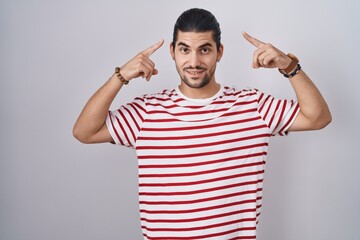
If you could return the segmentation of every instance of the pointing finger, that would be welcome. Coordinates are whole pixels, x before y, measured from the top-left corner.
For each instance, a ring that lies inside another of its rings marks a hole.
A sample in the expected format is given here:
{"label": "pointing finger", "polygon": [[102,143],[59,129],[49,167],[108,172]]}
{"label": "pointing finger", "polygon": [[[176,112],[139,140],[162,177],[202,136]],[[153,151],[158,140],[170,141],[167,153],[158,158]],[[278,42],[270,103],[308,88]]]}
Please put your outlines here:
{"label": "pointing finger", "polygon": [[163,39],[161,40],[157,43],[147,49],[142,52],[144,54],[148,57],[149,57],[158,49],[163,45],[164,41]]}
{"label": "pointing finger", "polygon": [[243,34],[244,38],[254,46],[258,48],[263,47],[261,46],[265,45],[265,43],[251,36],[245,32],[243,32]]}

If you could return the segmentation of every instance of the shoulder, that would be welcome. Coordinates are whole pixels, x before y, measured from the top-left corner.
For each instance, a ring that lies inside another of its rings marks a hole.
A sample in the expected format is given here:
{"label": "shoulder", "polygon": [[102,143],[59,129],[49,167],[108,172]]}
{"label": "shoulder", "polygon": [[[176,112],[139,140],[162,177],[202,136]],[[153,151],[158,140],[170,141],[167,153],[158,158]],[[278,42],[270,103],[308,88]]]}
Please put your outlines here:
{"label": "shoulder", "polygon": [[244,88],[240,89],[234,86],[230,87],[228,86],[224,86],[224,96],[229,97],[236,97],[238,98],[251,97],[249,98],[253,97],[257,98],[258,95],[262,93],[257,89],[255,88]]}
{"label": "shoulder", "polygon": [[164,90],[159,92],[153,93],[145,94],[134,99],[134,101],[141,102],[146,105],[156,105],[168,104],[169,102],[173,102],[173,99],[176,98],[176,92],[173,88],[173,90],[166,89]]}
{"label": "shoulder", "polygon": [[171,90],[167,89],[161,90],[163,91],[153,93],[145,94],[139,97],[140,98],[146,100],[150,100],[155,99],[164,100],[169,99],[176,94],[175,90],[173,89]]}

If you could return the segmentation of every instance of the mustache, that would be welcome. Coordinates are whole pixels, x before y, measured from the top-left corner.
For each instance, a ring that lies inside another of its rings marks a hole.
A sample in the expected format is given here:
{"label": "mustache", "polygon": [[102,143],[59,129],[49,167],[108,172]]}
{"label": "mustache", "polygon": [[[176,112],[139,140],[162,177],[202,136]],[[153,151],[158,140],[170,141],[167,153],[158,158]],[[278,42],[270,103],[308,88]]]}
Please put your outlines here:
{"label": "mustache", "polygon": [[186,70],[206,70],[206,68],[201,66],[198,66],[194,67],[190,66],[183,69]]}

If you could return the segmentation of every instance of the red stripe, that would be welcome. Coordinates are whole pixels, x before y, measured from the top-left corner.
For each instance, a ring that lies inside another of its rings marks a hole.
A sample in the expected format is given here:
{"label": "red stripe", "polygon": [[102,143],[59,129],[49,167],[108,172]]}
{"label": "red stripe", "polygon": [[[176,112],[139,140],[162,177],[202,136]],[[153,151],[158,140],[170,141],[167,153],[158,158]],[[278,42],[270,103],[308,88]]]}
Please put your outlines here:
{"label": "red stripe", "polygon": [[[146,100],[151,101],[151,100],[155,100],[163,102],[169,101],[171,102],[175,102],[186,101],[186,100],[180,97],[175,91],[170,91],[172,92],[168,94],[165,90],[164,92],[160,93],[163,96],[168,96],[165,98],[161,98],[154,96],[152,96],[146,97]],[[244,89],[233,93],[226,93],[224,90],[224,96],[232,96],[240,98],[242,97],[246,97],[258,94],[252,90],[248,90]],[[214,104],[227,102],[229,101],[219,101],[215,100],[212,104]],[[173,99],[172,97],[174,96],[178,98],[177,99]],[[244,95],[239,96],[237,96],[241,94],[244,93]],[[135,98],[138,99],[139,99],[143,101],[143,99],[139,98]],[[251,93],[246,93],[246,92],[250,92]],[[225,90],[227,89],[229,88],[225,88]]]}
{"label": "red stripe", "polygon": [[124,144],[117,131],[115,127],[114,126],[113,120],[112,119],[112,115],[110,111],[108,112],[112,127],[121,145],[125,145]]}
{"label": "red stripe", "polygon": [[[196,111],[186,112],[182,111],[177,113],[173,113],[168,111],[162,110],[153,110],[148,112],[148,114],[168,114],[174,116],[180,116],[195,115],[206,114],[220,112],[225,112],[229,110],[229,107],[225,107],[227,108],[213,109],[200,111]],[[242,105],[248,105],[258,101],[254,100],[250,100],[252,101],[246,101],[238,102],[231,106],[232,107]],[[182,110],[184,107],[182,107],[181,109]],[[185,107],[186,108],[191,108],[189,107]]]}
{"label": "red stripe", "polygon": [[139,201],[139,204],[150,205],[172,205],[187,204],[191,204],[203,202],[207,202],[215,200],[223,199],[227,199],[231,197],[240,196],[250,194],[255,194],[262,191],[263,189],[261,188],[259,188],[255,190],[250,190],[239,192],[228,194],[212,197],[199,199],[182,201]]}
{"label": "red stripe", "polygon": [[256,239],[256,236],[239,236],[234,238],[228,239],[231,240],[243,240]]}
{"label": "red stripe", "polygon": [[[133,141],[132,142],[135,142],[136,138],[131,126],[126,117],[122,111],[118,110],[119,113],[122,118],[125,122],[125,123],[131,134],[133,138]],[[130,143],[129,139],[128,138],[126,134],[126,137],[129,143]]]}
{"label": "red stripe", "polygon": [[[166,105],[164,105],[160,103],[149,103],[148,101],[147,105],[154,107],[161,107],[167,109],[175,108],[180,107],[182,107],[176,104]],[[186,106],[186,108],[193,109],[197,109],[202,108],[204,107],[200,105],[198,106]],[[170,101],[168,102],[172,102],[174,101]],[[155,109],[154,111],[156,111]],[[166,113],[168,113],[167,111]]]}
{"label": "red stripe", "polygon": [[[237,115],[254,112],[258,111],[257,110],[256,108],[250,108],[245,110],[237,111],[226,113],[220,116],[219,118],[222,117]],[[154,123],[163,122],[184,122],[180,119],[172,118],[159,119],[158,118],[154,119],[146,119],[145,122],[156,122]],[[200,120],[198,121],[191,121],[194,122],[204,122],[204,120]]]}
{"label": "red stripe", "polygon": [[243,222],[255,222],[256,220],[256,218],[243,218],[235,220],[226,222],[225,222],[209,225],[202,226],[189,228],[149,228],[145,226],[141,226],[142,229],[147,229],[145,230],[155,232],[162,231],[170,231],[174,232],[187,231],[196,231],[201,230],[215,228],[230,225]]}
{"label": "red stripe", "polygon": [[262,165],[265,163],[262,161],[259,162],[243,164],[232,166],[215,169],[208,170],[204,171],[193,172],[185,173],[180,173],[160,174],[141,174],[140,173],[139,178],[152,178],[171,177],[178,177],[193,176],[206,174],[218,172],[232,170],[234,169],[247,168],[249,167]]}
{"label": "red stripe", "polygon": [[242,177],[255,175],[264,173],[264,170],[261,170],[261,171],[245,173],[241,174],[232,175],[224,177],[211,179],[198,181],[189,182],[171,183],[139,183],[139,187],[161,187],[180,186],[185,186],[203,184],[213,182],[215,182],[229,179],[234,178],[238,178]]}
{"label": "red stripe", "polygon": [[[260,93],[260,95],[258,97],[258,103],[260,103],[264,95],[264,93]],[[259,94],[259,92],[260,91],[256,90],[256,94]]]}
{"label": "red stripe", "polygon": [[122,132],[126,139],[127,143],[131,145],[130,141],[127,134],[120,121],[118,118],[118,117],[115,116],[116,119],[118,124],[119,125]]}
{"label": "red stripe", "polygon": [[232,125],[242,123],[259,120],[262,117],[258,116],[256,117],[250,118],[237,120],[235,121],[218,123],[214,124],[202,125],[197,126],[185,127],[162,128],[144,128],[141,130],[146,131],[178,131],[195,130],[200,129],[211,128],[228,125]]}
{"label": "red stripe", "polygon": [[159,95],[164,96],[164,98],[160,98],[155,96],[146,96],[146,100],[148,100],[148,102],[152,100],[154,100],[162,102],[170,101],[171,102],[180,101],[185,99],[180,98],[180,97],[176,99],[175,100],[171,98],[173,96],[177,94],[172,94],[168,95],[166,94],[168,93],[164,92]]}
{"label": "red stripe", "polygon": [[237,111],[226,113],[220,116],[220,117],[224,117],[237,115],[242,114],[254,112],[258,111],[257,110],[256,108],[252,108],[245,110]]}
{"label": "red stripe", "polygon": [[269,112],[272,106],[274,99],[272,98],[269,104],[266,112],[263,118],[265,120],[266,120]]}
{"label": "red stripe", "polygon": [[[136,127],[137,131],[140,131],[140,128],[137,122],[137,121],[134,116],[132,112],[127,108],[124,109],[128,112],[128,113]],[[132,108],[134,107],[132,106],[131,106]]]}
{"label": "red stripe", "polygon": [[211,128],[215,127],[231,125],[248,122],[255,121],[261,119],[260,115],[256,117],[249,118],[245,119],[242,119],[234,121],[217,123],[215,124],[202,125],[196,126],[184,127],[166,128],[167,127],[161,128],[144,128],[141,130],[146,131],[181,131],[198,129]]}
{"label": "red stripe", "polygon": [[[256,227],[249,227],[245,228],[239,228],[227,231],[211,234],[197,236],[181,237],[172,237],[168,236],[164,237],[151,237],[146,234],[142,234],[150,240],[190,240],[201,239],[205,238],[216,237],[229,234],[236,232],[247,231],[252,231],[256,230]],[[252,238],[250,239],[255,239],[253,238]]]}
{"label": "red stripe", "polygon": [[[263,151],[264,152],[260,152],[246,155],[236,156],[226,158],[210,161],[200,162],[196,163],[180,164],[174,164],[154,165],[142,165],[144,164],[139,165],[139,168],[156,168],[154,169],[161,168],[176,168],[193,167],[197,166],[206,165],[224,162],[249,158],[267,155],[267,152]],[[264,164],[266,163],[262,162],[258,164]],[[249,165],[253,164],[255,163],[251,163]]]}
{"label": "red stripe", "polygon": [[250,172],[240,174],[232,175],[216,178],[204,180],[195,181],[191,182],[183,182],[163,183],[139,183],[139,187],[161,187],[180,186],[185,186],[203,184],[213,182],[215,182],[229,179],[250,176],[264,173],[264,170],[260,170],[262,171]]}
{"label": "red stripe", "polygon": [[140,97],[136,97],[135,96],[134,101],[140,101],[144,103],[145,103],[145,102],[144,98]]}
{"label": "red stripe", "polygon": [[[209,133],[207,134],[202,134],[186,136],[163,137],[140,136],[139,135],[138,140],[183,140],[188,139],[203,138],[215,136],[231,134],[236,133],[245,132],[253,130],[256,130],[264,128],[268,128],[268,126],[264,124],[255,126],[252,127],[242,128],[226,131]],[[256,118],[259,119],[261,119],[261,117]]]}
{"label": "red stripe", "polygon": [[144,118],[142,116],[139,111],[140,110],[146,114],[146,110],[137,103],[136,102],[132,102],[134,103],[128,104],[133,107],[135,111],[141,120],[143,122],[144,122]]}
{"label": "red stripe", "polygon": [[281,133],[285,131],[284,130],[288,128],[290,124],[293,120],[294,119],[296,114],[297,114],[299,107],[299,106],[297,103],[296,106],[294,110],[295,111],[293,111],[291,116],[284,126],[279,132]]}
{"label": "red stripe", "polygon": [[238,214],[253,212],[256,212],[256,209],[241,209],[243,210],[239,210],[225,213],[218,214],[202,217],[195,218],[181,219],[157,219],[141,218],[140,220],[145,222],[156,223],[178,223],[193,222],[210,220],[211,219],[225,217]]}
{"label": "red stripe", "polygon": [[280,124],[283,119],[284,113],[286,109],[287,102],[286,101],[282,101],[283,105],[280,115],[278,119],[278,121],[274,129],[278,129],[277,128]]}
{"label": "red stripe", "polygon": [[270,129],[272,124],[272,123],[275,117],[280,105],[280,101],[278,101],[274,112],[273,111],[273,115],[271,117],[269,124],[268,125]]}
{"label": "red stripe", "polygon": [[154,118],[156,119],[145,119],[145,122],[153,122],[157,123],[162,122],[182,122],[182,120],[180,119],[172,118],[160,119]]}
{"label": "red stripe", "polygon": [[226,189],[239,187],[241,186],[257,184],[262,182],[262,180],[255,180],[257,181],[252,181],[244,182],[233,184],[222,186],[212,188],[197,190],[190,191],[176,192],[139,192],[139,195],[150,196],[171,196],[190,195],[199,194],[201,193],[212,192]]}
{"label": "red stripe", "polygon": [[206,207],[194,209],[176,210],[150,210],[140,209],[140,212],[144,213],[153,214],[177,214],[192,213],[206,211],[234,206],[236,206],[250,203],[254,203],[263,198],[261,197],[257,197],[259,198],[246,200],[235,202],[233,202],[225,204],[217,205],[209,207]]}
{"label": "red stripe", "polygon": [[[271,96],[266,96],[268,97],[264,100],[259,109],[260,114],[261,113],[263,109],[266,104],[266,103],[270,97]],[[262,99],[264,96],[264,95],[262,92],[261,94],[258,101],[259,101],[260,104],[262,100]]]}
{"label": "red stripe", "polygon": [[[257,94],[258,93],[251,91],[253,90],[249,90],[252,92],[248,93],[245,93],[248,91],[246,90],[242,90],[234,93],[225,93],[224,96],[232,96],[236,97],[241,98],[252,96]],[[244,95],[242,95],[240,94],[244,93]],[[223,101],[221,102],[225,102],[227,101]],[[236,95],[241,95],[239,96]]]}
{"label": "red stripe", "polygon": [[255,144],[242,146],[239,147],[226,149],[209,152],[204,152],[188,154],[165,155],[138,155],[138,159],[158,159],[179,158],[183,158],[198,157],[211,155],[220,154],[228,152],[238,151],[246,149],[254,148],[259,147],[267,147],[268,145],[268,143],[266,142],[264,143]]}
{"label": "red stripe", "polygon": [[264,172],[264,170],[259,170],[261,171],[250,172],[232,175],[221,177],[204,180],[195,181],[191,182],[183,182],[163,183],[141,183],[140,182],[139,187],[161,187],[180,186],[185,186],[202,184],[221,181],[234,178],[239,178],[243,177],[256,175],[265,173]]}
{"label": "red stripe", "polygon": [[[255,92],[251,89],[244,89],[238,90],[233,87],[231,88],[227,86],[224,86],[224,89],[227,91],[224,91],[224,95],[227,96],[236,96],[241,94],[243,93],[245,94],[241,96],[237,96],[240,97],[248,95],[252,94]],[[251,93],[246,93],[249,92]],[[231,91],[228,91],[229,90]]]}
{"label": "red stripe", "polygon": [[271,134],[257,134],[259,135],[255,135],[244,137],[226,140],[221,141],[213,142],[198,144],[187,145],[171,146],[137,146],[136,149],[139,150],[147,150],[145,149],[152,150],[159,149],[163,150],[168,149],[178,149],[193,148],[208,147],[216,145],[231,143],[236,142],[243,141],[260,138],[267,138],[271,136]]}

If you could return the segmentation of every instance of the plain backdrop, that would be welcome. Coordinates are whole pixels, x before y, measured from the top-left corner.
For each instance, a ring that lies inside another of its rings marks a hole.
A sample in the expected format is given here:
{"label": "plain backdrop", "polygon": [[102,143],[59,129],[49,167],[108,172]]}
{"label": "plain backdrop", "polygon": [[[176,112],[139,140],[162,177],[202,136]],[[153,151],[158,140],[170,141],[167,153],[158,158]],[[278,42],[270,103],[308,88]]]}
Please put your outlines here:
{"label": "plain backdrop", "polygon": [[265,176],[264,205],[258,228],[258,240],[360,240],[360,143],[360,94],[359,60],[360,52],[360,0],[286,0],[241,1],[237,0],[129,1],[96,1],[76,0],[50,1],[0,0],[0,105],[1,109],[0,132],[0,240],[113,240],[117,239],[138,240],[142,238],[139,222],[137,190],[137,162],[134,150],[109,144],[83,145],[72,137],[73,124],[88,99],[112,74],[116,66],[121,66],[142,50],[164,38],[166,44],[151,57],[160,73],[149,82],[139,79],[133,81],[120,92],[111,108],[117,107],[144,93],[151,93],[174,87],[180,82],[169,52],[173,26],[178,16],[188,8],[199,7],[211,10],[220,22],[225,50],[222,61],[218,64],[216,77],[218,81],[229,86],[254,87],[280,98],[295,98],[294,93],[288,81],[275,70],[251,69],[253,47],[243,39],[241,32],[245,31],[265,42],[269,42],[285,52],[292,52],[298,56],[304,69],[320,89],[329,104],[334,120],[327,128],[320,131],[293,133],[286,137],[273,137],[271,141]]}

